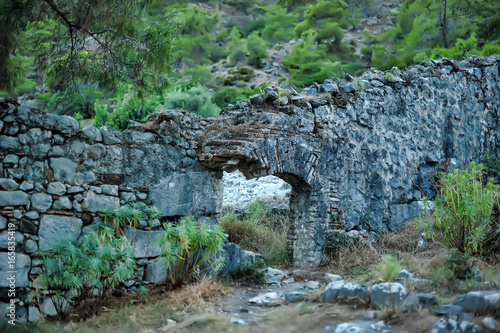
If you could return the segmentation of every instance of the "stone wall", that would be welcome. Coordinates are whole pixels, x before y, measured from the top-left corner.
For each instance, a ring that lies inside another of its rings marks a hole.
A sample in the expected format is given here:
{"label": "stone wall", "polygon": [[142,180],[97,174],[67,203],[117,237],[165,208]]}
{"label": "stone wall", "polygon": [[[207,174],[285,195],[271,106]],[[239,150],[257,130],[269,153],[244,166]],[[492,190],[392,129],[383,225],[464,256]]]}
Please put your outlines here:
{"label": "stone wall", "polygon": [[[499,56],[487,59],[475,58],[459,62],[445,60],[420,64],[408,71],[370,72],[359,78],[326,82],[306,88],[302,94],[268,88],[265,93],[226,107],[220,117],[208,119],[180,110],[165,110],[151,115],[147,124],[134,123],[124,133],[109,127],[79,129],[76,121],[70,117],[53,115],[5,100],[0,103],[0,315],[8,300],[9,280],[8,251],[9,231],[13,231],[16,250],[17,315],[30,320],[36,319],[40,311],[51,313],[49,301],[38,301],[35,292],[40,262],[33,256],[39,247],[49,247],[56,241],[81,235],[103,206],[116,207],[133,201],[160,207],[165,221],[192,214],[206,223],[216,223],[222,200],[222,170],[230,171],[238,169],[248,178],[271,174],[279,177],[292,185],[289,246],[296,265],[314,266],[320,263],[327,233],[334,229],[358,229],[370,232],[395,231],[419,214],[422,195],[434,197],[433,175],[441,169],[465,166],[470,160],[478,160],[488,148],[493,155],[500,156],[500,93]],[[148,242],[149,231],[138,230],[134,244],[140,262],[139,279],[157,283],[163,275],[158,248]],[[231,262],[238,263],[242,254],[231,247]]]}

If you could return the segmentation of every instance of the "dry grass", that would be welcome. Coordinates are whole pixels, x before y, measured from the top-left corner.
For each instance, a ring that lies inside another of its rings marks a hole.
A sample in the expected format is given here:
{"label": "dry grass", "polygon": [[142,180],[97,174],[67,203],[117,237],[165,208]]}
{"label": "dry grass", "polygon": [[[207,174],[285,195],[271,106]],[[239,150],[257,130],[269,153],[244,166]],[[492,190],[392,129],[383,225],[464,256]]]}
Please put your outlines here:
{"label": "dry grass", "polygon": [[364,270],[376,264],[380,261],[380,255],[377,250],[370,241],[361,238],[356,241],[337,248],[334,253],[331,253],[327,258],[323,267],[324,270],[342,276],[357,270]]}
{"label": "dry grass", "polygon": [[166,306],[172,306],[177,309],[183,309],[183,312],[188,312],[199,311],[211,306],[222,296],[229,294],[233,290],[219,282],[206,279],[204,279],[196,283],[182,287],[183,288],[171,292],[165,302]]}

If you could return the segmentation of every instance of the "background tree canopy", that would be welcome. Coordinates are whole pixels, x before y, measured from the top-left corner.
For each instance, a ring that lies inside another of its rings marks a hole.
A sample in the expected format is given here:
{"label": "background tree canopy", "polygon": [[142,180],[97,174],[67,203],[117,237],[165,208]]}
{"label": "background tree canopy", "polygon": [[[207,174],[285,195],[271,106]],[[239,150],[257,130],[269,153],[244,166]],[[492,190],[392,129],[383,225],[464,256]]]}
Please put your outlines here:
{"label": "background tree canopy", "polygon": [[110,125],[125,130],[130,120],[143,121],[151,113],[164,108],[182,108],[206,116],[215,116],[225,105],[261,92],[266,84],[293,85],[299,90],[315,81],[360,74],[372,68],[387,69],[396,66],[403,68],[420,61],[442,57],[461,59],[473,54],[486,56],[500,53],[500,5],[497,0],[205,0],[195,3],[184,0],[87,0],[0,0],[0,96],[13,96],[51,112],[74,115],[80,120],[92,118],[95,126]]}
{"label": "background tree canopy", "polygon": [[147,20],[146,1],[114,1],[94,0],[86,1],[64,0],[31,0],[17,1],[1,0],[0,25],[3,30],[0,69],[1,77],[0,88],[12,89],[20,75],[19,65],[23,56],[33,57],[34,71],[45,72],[50,79],[47,84],[56,92],[70,94],[91,86],[114,90],[130,83],[140,94],[144,90],[162,91],[167,85],[172,55],[172,43],[177,34],[177,28],[168,15],[159,20]]}

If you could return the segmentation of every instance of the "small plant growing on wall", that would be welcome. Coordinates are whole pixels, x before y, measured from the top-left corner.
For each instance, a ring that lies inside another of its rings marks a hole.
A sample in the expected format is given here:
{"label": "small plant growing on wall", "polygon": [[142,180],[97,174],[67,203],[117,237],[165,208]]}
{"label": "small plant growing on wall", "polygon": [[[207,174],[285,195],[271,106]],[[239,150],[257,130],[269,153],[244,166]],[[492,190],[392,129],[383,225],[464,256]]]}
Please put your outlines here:
{"label": "small plant growing on wall", "polygon": [[70,240],[58,243],[48,250],[41,250],[38,254],[42,261],[42,273],[38,276],[42,283],[49,289],[58,291],[51,297],[57,312],[60,316],[65,312],[68,304],[72,304],[75,310],[82,319],[97,314],[105,303],[113,290],[132,277],[136,268],[136,263],[130,241],[124,237],[117,237],[113,229],[102,224],[93,224],[91,232],[74,241]]}
{"label": "small plant growing on wall", "polygon": [[196,278],[209,271],[213,272],[217,272],[224,266],[224,258],[217,255],[222,249],[226,237],[223,229],[220,225],[216,225],[212,228],[203,223],[199,223],[191,217],[183,217],[176,223],[166,223],[157,240],[161,250],[164,254],[166,262],[168,275],[171,284],[175,287],[179,286]]}

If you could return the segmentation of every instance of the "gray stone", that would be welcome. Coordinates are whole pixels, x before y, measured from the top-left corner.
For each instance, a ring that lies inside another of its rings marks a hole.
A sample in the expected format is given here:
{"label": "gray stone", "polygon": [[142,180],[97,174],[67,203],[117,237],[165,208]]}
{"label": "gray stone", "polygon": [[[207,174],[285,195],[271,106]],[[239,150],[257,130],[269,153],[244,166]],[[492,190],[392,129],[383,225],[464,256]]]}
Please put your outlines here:
{"label": "gray stone", "polygon": [[56,181],[71,183],[75,181],[77,164],[73,161],[67,158],[59,157],[57,158],[50,158],[50,166],[53,170],[53,176]]}
{"label": "gray stone", "polygon": [[[8,252],[0,252],[0,288],[9,288],[12,280],[9,280],[11,275],[15,274],[15,287],[17,288],[28,287],[30,280],[29,282],[28,274],[31,268],[31,257],[22,253],[16,253],[13,262],[11,257]],[[16,273],[12,273],[13,270]]]}
{"label": "gray stone", "polygon": [[40,224],[38,236],[39,236],[39,247],[45,250],[51,249],[57,241],[64,241],[68,239],[76,240],[76,239],[80,234],[83,222],[75,217],[71,217],[55,215],[43,215],[40,220]]}
{"label": "gray stone", "polygon": [[58,314],[52,299],[51,297],[48,297],[44,299],[40,309],[42,313],[46,316],[50,317],[58,315]]}
{"label": "gray stone", "polygon": [[69,194],[81,193],[84,192],[84,188],[80,186],[70,186],[72,187],[68,188],[66,193]]}
{"label": "gray stone", "polygon": [[280,284],[282,280],[286,275],[284,272],[278,269],[267,267],[262,272],[263,276],[263,280],[266,284],[270,284],[275,283]]}
{"label": "gray stone", "polygon": [[398,333],[394,330],[389,326],[382,321],[376,322],[371,320],[359,320],[357,321],[339,324],[335,326],[327,326],[323,331],[323,333]]}
{"label": "gray stone", "polygon": [[167,277],[167,267],[166,262],[164,257],[160,257],[153,260],[150,260],[145,271],[144,280],[150,283],[154,283],[155,284],[160,283],[166,281]]}
{"label": "gray stone", "polygon": [[448,304],[446,305],[441,305],[437,307],[434,313],[437,315],[452,315],[457,314],[463,311],[464,310],[462,306]]}
{"label": "gray stone", "polygon": [[33,306],[30,306],[28,309],[28,321],[32,323],[34,323],[38,321],[41,317],[41,314],[38,308]]}
{"label": "gray stone", "polygon": [[3,160],[3,163],[8,164],[18,164],[19,162],[19,157],[17,155],[13,154],[7,154]]}
{"label": "gray stone", "polygon": [[102,134],[100,130],[92,126],[88,126],[83,129],[82,128],[82,133],[84,137],[85,137],[91,141],[98,142],[102,142],[103,139]]}
{"label": "gray stone", "polygon": [[126,237],[131,241],[134,248],[134,256],[137,258],[146,258],[155,257],[160,256],[161,252],[160,248],[156,240],[162,231],[153,231],[135,230],[131,227],[126,227],[125,232]]}
{"label": "gray stone", "polygon": [[479,332],[483,329],[467,321],[456,322],[456,320],[449,318],[441,318],[432,328],[429,333],[474,333]]}
{"label": "gray stone", "polygon": [[481,323],[483,327],[492,331],[500,332],[500,322],[491,317],[485,317],[482,321]]}
{"label": "gray stone", "polygon": [[59,198],[54,202],[53,207],[54,209],[59,210],[64,209],[68,210],[72,209],[73,205],[69,198],[65,196]]}
{"label": "gray stone", "polygon": [[285,301],[288,303],[293,303],[304,300],[307,295],[305,292],[299,291],[291,291],[285,293]]}
{"label": "gray stone", "polygon": [[14,210],[13,214],[14,218],[19,220],[20,219],[23,217],[23,211],[22,211],[18,209]]}
{"label": "gray stone", "polygon": [[134,143],[148,143],[153,142],[156,140],[156,136],[152,133],[148,132],[140,132],[134,131],[128,130],[130,131],[125,131],[128,136],[128,141]]}
{"label": "gray stone", "polygon": [[44,193],[36,193],[31,196],[31,202],[32,208],[40,212],[44,212],[48,210],[51,206],[53,201],[51,196]]}
{"label": "gray stone", "polygon": [[21,145],[18,138],[16,137],[6,136],[0,135],[0,148],[5,151],[12,149],[13,150],[19,150],[21,149]]}
{"label": "gray stone", "polygon": [[341,276],[329,273],[325,273],[324,280],[327,284],[333,282],[339,281],[343,282],[343,280]]}
{"label": "gray stone", "polygon": [[305,283],[303,287],[304,289],[313,290],[319,289],[321,285],[320,284],[318,281],[307,281],[309,282]]}
{"label": "gray stone", "polygon": [[34,187],[34,185],[28,182],[24,181],[23,181],[19,187],[20,190],[27,191],[32,190]]}
{"label": "gray stone", "polygon": [[53,126],[54,131],[59,132],[65,134],[73,135],[74,134],[79,130],[79,123],[72,117],[64,115],[59,115],[52,118],[54,119]]}
{"label": "gray stone", "polygon": [[454,305],[463,307],[463,311],[471,312],[479,314],[486,314],[492,311],[496,311],[500,310],[500,290],[487,290],[485,291],[475,291],[469,292],[462,300],[456,301]]}
{"label": "gray stone", "polygon": [[21,191],[0,191],[0,207],[3,206],[23,206],[29,204],[30,195],[27,194]]}
{"label": "gray stone", "polygon": [[125,203],[133,202],[137,200],[135,194],[132,192],[121,192],[120,195],[120,199]]}
{"label": "gray stone", "polygon": [[397,279],[411,279],[416,277],[412,274],[412,273],[405,269],[404,269],[398,274]]}
{"label": "gray stone", "polygon": [[13,180],[8,178],[0,178],[0,188],[2,188],[5,190],[9,191],[13,191],[17,189],[19,185]]}
{"label": "gray stone", "polygon": [[114,209],[118,209],[120,205],[119,198],[100,194],[96,194],[92,191],[88,191],[83,202],[81,204],[83,208],[88,210],[92,212],[97,212],[106,207],[112,208]]}
{"label": "gray stone", "polygon": [[372,307],[382,309],[392,307],[398,308],[402,306],[405,299],[408,295],[406,288],[399,283],[395,282],[392,283],[386,282],[373,285],[371,291],[371,300],[370,302]]}
{"label": "gray stone", "polygon": [[339,291],[338,296],[339,299],[343,299],[357,303],[366,304],[370,299],[370,294],[367,286],[355,283],[348,282],[343,284]]}
{"label": "gray stone", "polygon": [[66,186],[62,183],[58,182],[49,183],[49,184],[47,188],[47,192],[51,194],[60,195],[58,196],[65,194],[66,192]]}
{"label": "gray stone", "polygon": [[25,217],[26,217],[33,220],[39,218],[39,213],[36,211],[27,211],[29,212],[25,213]]}
{"label": "gray stone", "polygon": [[84,184],[85,183],[92,183],[96,181],[97,179],[97,178],[94,172],[90,171],[85,171],[87,172],[80,172],[76,173],[76,182]]}
{"label": "gray stone", "polygon": [[194,216],[211,215],[215,213],[219,213],[221,209],[219,201],[214,197],[214,193],[222,193],[222,181],[209,174],[201,172],[189,172],[184,174],[173,174],[159,181],[158,185],[154,186],[149,195],[150,199],[154,205],[160,208],[162,212],[162,216]]}
{"label": "gray stone", "polygon": [[249,99],[252,105],[258,106],[263,104],[264,100],[261,94],[257,94],[250,96]]}
{"label": "gray stone", "polygon": [[24,247],[25,251],[25,252],[29,254],[34,253],[38,250],[38,245],[36,241],[30,239],[26,240]]}
{"label": "gray stone", "polygon": [[101,185],[100,188],[101,186],[102,193],[108,195],[117,197],[119,193],[118,190],[118,186],[116,185]]}
{"label": "gray stone", "polygon": [[7,219],[0,215],[0,230],[8,228],[7,227]]}
{"label": "gray stone", "polygon": [[[10,230],[4,230],[0,232],[0,249],[5,250],[6,250],[11,246],[15,246],[15,248],[19,248],[20,245],[21,247],[24,240],[24,237],[22,233],[15,231],[13,235],[9,234]],[[13,250],[8,250],[11,251]]]}
{"label": "gray stone", "polygon": [[340,289],[343,287],[344,283],[343,281],[333,281],[335,282],[331,282],[326,286],[325,290],[322,295],[322,302],[329,303],[333,303],[338,297]]}
{"label": "gray stone", "polygon": [[249,303],[264,306],[277,306],[281,304],[282,304],[282,300],[276,292],[266,292],[268,293],[263,293],[256,296],[248,300]]}
{"label": "gray stone", "polygon": [[113,127],[107,126],[103,126],[100,130],[102,134],[104,144],[116,144],[121,143],[123,139],[123,135],[120,131]]}

